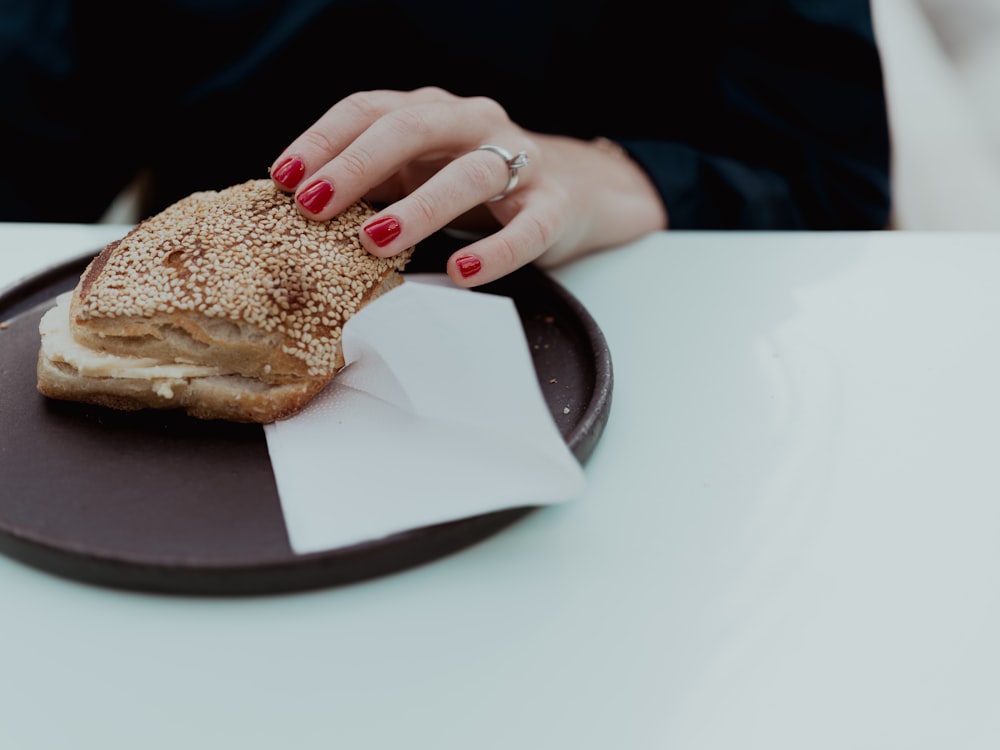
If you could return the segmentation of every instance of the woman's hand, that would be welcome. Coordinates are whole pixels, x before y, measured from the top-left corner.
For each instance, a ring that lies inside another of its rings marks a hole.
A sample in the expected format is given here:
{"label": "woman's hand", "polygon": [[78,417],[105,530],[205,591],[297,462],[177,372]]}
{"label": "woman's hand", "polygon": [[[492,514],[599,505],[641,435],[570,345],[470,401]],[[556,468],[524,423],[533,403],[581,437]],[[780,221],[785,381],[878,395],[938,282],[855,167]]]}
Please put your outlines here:
{"label": "woman's hand", "polygon": [[[319,220],[329,219],[363,196],[385,208],[364,224],[361,241],[372,254],[385,257],[417,243],[446,226],[474,233],[480,238],[453,254],[446,265],[449,276],[460,286],[473,286],[491,281],[533,261],[550,267],[595,250],[620,244],[667,226],[666,210],[643,170],[622,152],[599,143],[527,132],[511,121],[499,103],[483,97],[463,98],[433,87],[404,92],[383,90],[360,92],[341,100],[284,150],[271,167],[271,176],[281,189],[294,192],[303,215]],[[523,151],[527,161],[520,167],[507,162],[504,151],[516,159]],[[484,145],[499,146],[500,153],[479,147]]]}

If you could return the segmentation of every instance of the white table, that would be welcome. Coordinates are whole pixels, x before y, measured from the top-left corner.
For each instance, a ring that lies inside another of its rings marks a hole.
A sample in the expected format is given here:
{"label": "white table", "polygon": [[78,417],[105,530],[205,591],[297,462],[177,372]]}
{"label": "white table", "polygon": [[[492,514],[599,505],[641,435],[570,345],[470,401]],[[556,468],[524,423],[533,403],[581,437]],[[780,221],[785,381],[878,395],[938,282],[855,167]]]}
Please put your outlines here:
{"label": "white table", "polygon": [[[72,583],[0,556],[0,747],[16,750],[330,747],[455,750],[726,749],[997,748],[1000,740],[1000,234],[696,234],[670,232],[577,262],[555,274],[594,314],[612,349],[616,380],[610,421],[587,468],[588,488],[576,501],[532,514],[488,541],[426,566],[363,584],[309,593],[244,599],[201,599],[137,594]],[[121,235],[123,227],[0,225],[0,286]]]}

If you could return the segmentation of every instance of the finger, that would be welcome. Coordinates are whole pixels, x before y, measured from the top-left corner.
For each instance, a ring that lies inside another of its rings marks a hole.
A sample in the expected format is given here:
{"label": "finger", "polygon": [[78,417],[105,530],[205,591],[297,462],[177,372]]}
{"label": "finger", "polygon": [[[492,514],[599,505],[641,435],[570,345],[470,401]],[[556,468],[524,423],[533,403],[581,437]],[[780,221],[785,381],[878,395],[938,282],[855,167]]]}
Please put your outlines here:
{"label": "finger", "polygon": [[496,280],[536,260],[553,244],[560,231],[556,213],[550,210],[546,211],[541,201],[534,201],[530,210],[522,210],[505,226],[495,233],[481,239],[454,253],[447,262],[446,271],[453,282],[464,287],[473,287]]}
{"label": "finger", "polygon": [[296,188],[304,178],[311,176],[316,170],[342,151],[361,133],[382,115],[411,102],[431,101],[451,96],[442,90],[429,87],[409,92],[378,90],[357,92],[346,97],[327,110],[321,117],[284,149],[271,165],[268,171],[280,189],[290,192]]}
{"label": "finger", "polygon": [[[422,102],[398,108],[384,114],[372,123],[336,156],[320,168],[298,188],[296,198],[306,215],[316,219],[325,220],[340,212],[375,186],[382,184],[405,167],[417,167],[422,163],[429,174],[438,163],[443,164],[474,149],[482,140],[485,132],[496,132],[498,120],[506,131],[513,131],[505,114],[496,103],[484,98],[452,99],[444,101]],[[494,154],[492,158],[503,167],[503,161]]]}
{"label": "finger", "polygon": [[418,243],[435,232],[450,224],[457,218],[501,193],[510,182],[510,170],[507,164],[494,153],[478,149],[474,150],[449,163],[414,191],[377,214],[364,225],[361,237],[362,243],[370,252],[378,256],[387,257]]}

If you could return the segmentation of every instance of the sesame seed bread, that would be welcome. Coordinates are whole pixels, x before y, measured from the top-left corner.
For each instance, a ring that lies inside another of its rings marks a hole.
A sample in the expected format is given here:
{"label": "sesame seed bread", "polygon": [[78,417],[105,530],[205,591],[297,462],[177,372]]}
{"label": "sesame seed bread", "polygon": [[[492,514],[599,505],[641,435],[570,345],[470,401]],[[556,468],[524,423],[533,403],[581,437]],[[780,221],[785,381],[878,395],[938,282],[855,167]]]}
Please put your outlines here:
{"label": "sesame seed bread", "polygon": [[404,281],[401,274],[414,248],[389,258],[374,257],[361,246],[358,236],[361,225],[375,210],[362,200],[327,222],[314,222],[300,215],[291,197],[276,189],[271,180],[262,178],[217,191],[196,192],[140,223],[120,240],[109,244],[87,267],[75,289],[42,317],[37,390],[51,398],[98,404],[116,409],[179,408],[197,418],[266,423],[293,415],[321,391],[344,365],[341,340],[343,324],[364,305]]}

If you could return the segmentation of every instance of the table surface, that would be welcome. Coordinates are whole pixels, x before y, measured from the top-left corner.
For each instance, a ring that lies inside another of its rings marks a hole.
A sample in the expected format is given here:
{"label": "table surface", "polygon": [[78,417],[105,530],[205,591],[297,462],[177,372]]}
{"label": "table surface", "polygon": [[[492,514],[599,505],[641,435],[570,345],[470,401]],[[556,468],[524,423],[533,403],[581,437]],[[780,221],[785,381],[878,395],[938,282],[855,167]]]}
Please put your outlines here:
{"label": "table surface", "polygon": [[[1000,739],[1000,463],[994,457],[1000,447],[1000,233],[669,233],[583,259],[552,273],[586,306],[607,336],[615,371],[613,403],[604,436],[586,467],[587,490],[567,504],[538,511],[483,543],[423,567],[353,586],[291,595],[245,598],[188,598],[116,591],[65,580],[0,556],[0,748],[65,748],[338,747],[506,750],[511,748],[638,749],[996,748]],[[122,226],[0,224],[0,287],[122,235]]]}

